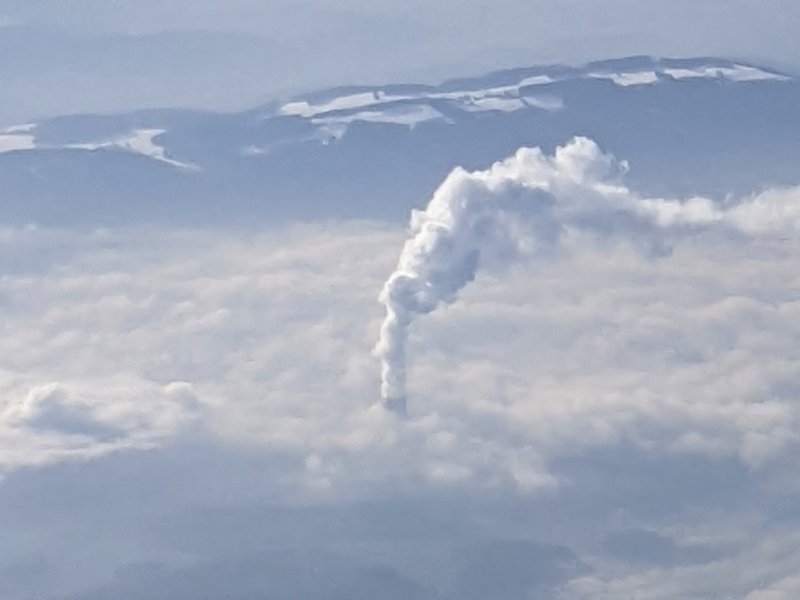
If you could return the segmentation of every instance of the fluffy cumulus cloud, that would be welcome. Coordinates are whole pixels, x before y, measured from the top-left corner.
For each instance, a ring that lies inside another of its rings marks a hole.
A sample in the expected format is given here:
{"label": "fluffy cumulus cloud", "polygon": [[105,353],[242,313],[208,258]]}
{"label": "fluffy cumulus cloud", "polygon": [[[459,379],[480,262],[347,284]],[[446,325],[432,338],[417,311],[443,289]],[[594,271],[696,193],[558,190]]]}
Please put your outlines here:
{"label": "fluffy cumulus cloud", "polygon": [[[14,547],[0,547],[0,573],[14,573],[16,598],[162,597],[187,598],[209,588],[244,598],[273,589],[277,597],[348,597],[489,598],[500,589],[506,597],[627,598],[721,597],[789,598],[797,587],[797,476],[800,319],[796,188],[720,204],[700,199],[643,199],[624,186],[624,169],[585,140],[550,157],[528,150],[480,175],[456,171],[408,231],[369,222],[307,224],[269,232],[5,229],[0,236],[0,299],[6,316],[0,346],[0,447],[2,524]],[[481,207],[469,230],[481,243],[448,240],[447,252],[467,274],[450,283],[442,268],[425,271],[437,296],[407,324],[407,416],[385,410],[379,394],[380,360],[372,353],[385,313],[377,298],[407,238],[431,229],[437,200],[451,187]],[[96,527],[75,517],[74,506],[96,506],[97,537],[68,554],[69,527]],[[60,593],[36,588],[42,581],[63,583]],[[501,194],[503,214],[486,211]],[[495,172],[513,181],[491,182]]]}

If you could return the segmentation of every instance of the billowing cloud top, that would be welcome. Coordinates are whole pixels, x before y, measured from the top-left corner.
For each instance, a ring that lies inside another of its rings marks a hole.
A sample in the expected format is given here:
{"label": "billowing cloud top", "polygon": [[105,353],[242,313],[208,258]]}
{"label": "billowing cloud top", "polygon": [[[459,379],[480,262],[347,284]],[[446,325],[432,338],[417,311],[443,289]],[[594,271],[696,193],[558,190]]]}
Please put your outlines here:
{"label": "billowing cloud top", "polygon": [[796,232],[800,223],[800,206],[792,194],[771,193],[722,205],[701,196],[687,199],[641,198],[624,185],[622,178],[628,166],[601,151],[596,143],[586,138],[576,138],[547,157],[539,148],[520,148],[515,155],[483,171],[469,172],[457,167],[435,192],[425,211],[413,211],[410,226],[411,236],[402,250],[397,266],[379,296],[387,311],[375,352],[382,362],[382,398],[401,405],[405,395],[405,348],[408,328],[415,315],[425,314],[453,301],[459,291],[475,277],[479,264],[487,259],[504,261],[554,252],[564,237],[579,231],[597,236],[620,236],[651,249],[662,248],[669,236],[710,228],[721,228],[749,234]]}

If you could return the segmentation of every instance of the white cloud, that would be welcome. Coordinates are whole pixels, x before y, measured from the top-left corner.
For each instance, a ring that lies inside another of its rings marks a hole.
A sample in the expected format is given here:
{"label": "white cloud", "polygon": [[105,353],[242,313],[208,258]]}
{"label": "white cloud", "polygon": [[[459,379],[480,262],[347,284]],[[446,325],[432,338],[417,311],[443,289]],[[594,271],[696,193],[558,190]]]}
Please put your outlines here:
{"label": "white cloud", "polygon": [[3,368],[0,381],[8,402],[2,422],[5,468],[162,443],[196,418],[224,444],[244,445],[298,457],[298,470],[284,474],[287,489],[325,490],[333,495],[391,480],[412,485],[505,487],[534,491],[560,485],[550,461],[585,450],[629,443],[645,452],[739,460],[750,468],[764,468],[796,448],[800,411],[793,400],[798,362],[795,239],[765,239],[745,245],[726,236],[700,236],[676,245],[672,254],[652,261],[623,240],[601,244],[578,235],[566,241],[561,255],[479,278],[457,303],[426,318],[411,334],[410,419],[400,420],[377,407],[377,369],[370,352],[381,311],[374,294],[389,271],[403,232],[367,223],[333,223],[262,234],[101,231],[85,236],[41,230],[5,230],[4,245],[21,255],[35,255],[42,247],[60,246],[62,257],[15,270],[7,263],[0,290],[8,316],[0,346]]}
{"label": "white cloud", "polygon": [[796,571],[800,560],[797,550],[798,535],[796,531],[782,532],[749,522],[741,515],[735,515],[740,519],[727,525],[733,529],[714,532],[721,538],[729,536],[731,531],[739,528],[735,535],[738,543],[728,545],[721,557],[698,564],[679,565],[673,568],[658,566],[648,569],[632,569],[606,563],[600,558],[597,564],[598,573],[574,579],[568,583],[562,591],[563,597],[572,599],[589,598],[599,600],[636,597],[645,600],[664,600],[681,597],[708,599],[724,597],[741,597],[750,600],[775,600],[794,597],[792,593],[797,589]]}
{"label": "white cloud", "polygon": [[[565,540],[592,571],[578,573],[563,591],[574,598],[624,597],[635,589],[643,598],[712,597],[720,588],[739,598],[757,589],[787,590],[800,559],[792,549],[796,527],[773,521],[772,513],[793,486],[800,414],[796,400],[800,338],[796,236],[788,233],[748,240],[712,230],[675,240],[671,253],[652,258],[625,238],[566,235],[559,252],[503,269],[482,271],[456,302],[419,320],[409,336],[409,418],[400,419],[379,407],[377,361],[370,353],[382,315],[376,292],[392,268],[406,232],[381,224],[331,222],[266,232],[108,230],[73,232],[26,228],[0,231],[0,299],[6,316],[0,344],[0,390],[5,401],[0,416],[0,461],[11,482],[23,468],[94,459],[88,466],[148,449],[155,453],[145,476],[170,480],[169,494],[192,496],[193,508],[206,502],[247,503],[262,493],[278,502],[343,503],[378,497],[412,508],[416,500],[450,494],[470,500],[518,501],[539,516],[556,514],[563,524],[522,530],[486,508],[474,517],[490,535]],[[592,541],[617,528],[648,527],[680,548],[701,547],[725,559],[645,566],[609,557]],[[182,471],[180,439],[205,444],[187,478],[209,483],[190,484],[174,478]],[[419,560],[403,559],[421,581],[439,581]],[[404,546],[391,540],[381,556],[394,566]],[[571,463],[609,455],[586,475]],[[165,551],[142,546],[124,556],[172,556]],[[230,452],[242,453],[239,462],[213,462]],[[646,512],[662,501],[670,510]],[[765,565],[758,573],[747,572],[750,564]]]}
{"label": "white cloud", "polygon": [[[482,264],[514,264],[522,260],[554,260],[560,248],[575,236],[598,240],[617,239],[663,253],[680,239],[700,235],[741,233],[772,236],[794,236],[800,229],[799,189],[767,192],[723,207],[708,198],[671,199],[641,198],[624,184],[622,177],[628,166],[603,153],[593,141],[579,137],[547,157],[539,148],[524,148],[486,170],[469,173],[457,167],[437,189],[426,209],[412,212],[409,239],[402,248],[396,268],[385,283],[380,298],[386,310],[375,352],[381,360],[381,395],[389,403],[401,404],[406,394],[406,350],[409,327],[420,317],[456,301],[461,290],[476,278]],[[745,297],[731,301],[733,311],[761,308]],[[748,460],[755,461],[768,442],[754,438]],[[648,329],[669,325],[665,315],[658,315]],[[668,347],[670,339],[656,340]],[[629,336],[633,328],[627,327],[623,334]]]}
{"label": "white cloud", "polygon": [[747,595],[746,600],[789,600],[796,597],[800,592],[800,576],[796,575],[791,575],[764,589],[753,591]]}

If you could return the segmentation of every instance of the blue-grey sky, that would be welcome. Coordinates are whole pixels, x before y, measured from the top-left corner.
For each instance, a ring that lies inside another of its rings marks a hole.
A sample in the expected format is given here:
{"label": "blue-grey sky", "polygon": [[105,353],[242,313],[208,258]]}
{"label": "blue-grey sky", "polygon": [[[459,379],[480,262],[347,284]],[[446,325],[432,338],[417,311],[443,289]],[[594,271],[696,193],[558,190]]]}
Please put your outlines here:
{"label": "blue-grey sky", "polygon": [[800,5],[790,0],[678,0],[674,1],[602,0],[541,0],[372,2],[352,0],[298,2],[191,0],[1,0],[0,5],[0,46],[6,59],[0,69],[5,84],[0,92],[0,119],[6,120],[67,112],[100,111],[174,105],[226,109],[245,107],[284,92],[346,83],[420,81],[542,62],[574,62],[640,53],[664,55],[729,55],[764,61],[778,67],[799,65],[800,47],[796,33],[800,25]]}
{"label": "blue-grey sky", "polygon": [[[0,600],[661,600],[794,600],[800,596],[800,274],[799,79],[778,71],[800,70],[799,5],[787,0],[324,1],[275,3],[255,0],[0,0],[0,496]],[[449,85],[342,91],[300,97],[234,115],[179,110],[39,120],[42,115],[171,106],[234,110],[299,90],[362,82],[434,81],[464,75],[478,78]],[[584,61],[642,53],[676,56],[723,55],[776,67],[775,71],[727,60],[623,61],[586,68],[518,71],[480,78],[485,71],[507,66]]]}

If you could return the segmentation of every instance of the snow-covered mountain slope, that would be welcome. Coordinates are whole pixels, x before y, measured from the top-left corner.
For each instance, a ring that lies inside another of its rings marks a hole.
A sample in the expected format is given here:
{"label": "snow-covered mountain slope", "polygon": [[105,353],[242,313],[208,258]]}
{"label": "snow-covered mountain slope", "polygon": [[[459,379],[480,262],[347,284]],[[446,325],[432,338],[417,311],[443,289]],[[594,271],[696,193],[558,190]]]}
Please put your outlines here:
{"label": "snow-covered mountain slope", "polygon": [[[657,84],[662,81],[690,79],[716,79],[734,82],[775,80],[786,81],[789,77],[777,72],[733,62],[720,62],[708,63],[693,61],[653,60],[648,64],[639,64],[635,61],[616,61],[592,64],[583,69],[559,69],[547,68],[512,71],[511,81],[494,86],[486,86],[484,81],[451,82],[443,85],[444,91],[434,88],[404,91],[396,88],[372,87],[316,100],[300,99],[282,104],[278,109],[277,114],[317,119],[324,118],[332,119],[339,115],[347,122],[360,119],[359,115],[370,115],[369,121],[380,122],[379,115],[386,114],[385,122],[396,122],[392,117],[396,105],[402,103],[426,106],[432,102],[444,100],[457,109],[469,112],[498,110],[506,112],[534,107],[554,110],[564,107],[559,98],[536,94],[546,85],[569,80],[591,78],[606,79],[622,87]],[[446,119],[443,114],[427,113],[423,119],[406,121],[410,125],[436,118]]]}
{"label": "snow-covered mountain slope", "polygon": [[800,82],[793,76],[764,67],[718,59],[659,59],[637,57],[592,63],[582,67],[547,66],[507,70],[479,78],[448,81],[438,86],[396,85],[339,88],[273,102],[244,113],[224,114],[177,110],[153,110],[120,115],[77,115],[0,128],[0,183],[4,191],[3,221],[71,222],[109,222],[132,219],[177,220],[202,224],[236,221],[255,223],[276,218],[320,218],[342,216],[403,218],[411,206],[422,204],[440,179],[455,165],[480,168],[524,145],[554,146],[575,135],[588,135],[631,163],[631,176],[642,189],[652,192],[727,194],[800,181]]}

